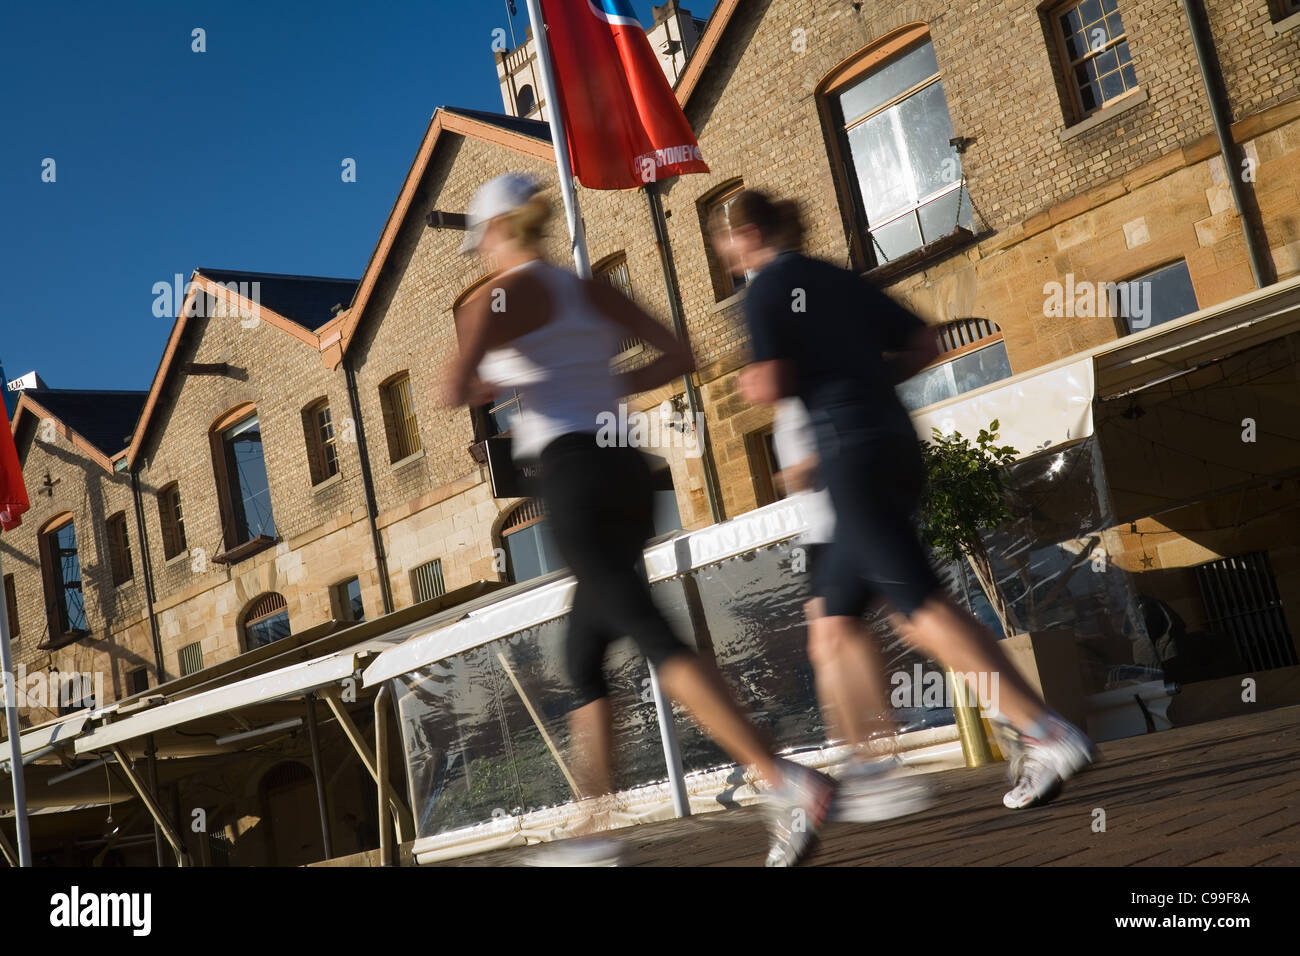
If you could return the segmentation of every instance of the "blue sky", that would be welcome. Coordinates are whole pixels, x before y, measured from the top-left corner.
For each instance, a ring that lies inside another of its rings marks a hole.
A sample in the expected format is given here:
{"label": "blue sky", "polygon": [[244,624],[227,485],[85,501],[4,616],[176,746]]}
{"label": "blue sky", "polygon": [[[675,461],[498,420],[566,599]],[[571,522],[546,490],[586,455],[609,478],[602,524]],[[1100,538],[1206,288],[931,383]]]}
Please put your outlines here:
{"label": "blue sky", "polygon": [[[35,368],[53,388],[148,388],[172,321],[153,317],[153,284],[202,267],[359,278],[434,108],[446,105],[501,111],[491,49],[492,29],[508,25],[504,0],[385,0],[374,5],[336,0],[201,3],[190,0],[143,0],[121,3],[10,4],[0,44],[5,135],[0,140],[0,251],[6,306],[0,314],[0,359],[9,378]],[[356,159],[357,182],[345,184],[339,175],[344,158]],[[191,52],[191,30],[206,30],[206,53]],[[56,182],[41,182],[44,159],[54,159]],[[522,40],[527,19],[520,0],[514,30]],[[650,23],[650,0],[634,0],[639,17]],[[688,4],[695,16],[707,17],[713,2]]]}

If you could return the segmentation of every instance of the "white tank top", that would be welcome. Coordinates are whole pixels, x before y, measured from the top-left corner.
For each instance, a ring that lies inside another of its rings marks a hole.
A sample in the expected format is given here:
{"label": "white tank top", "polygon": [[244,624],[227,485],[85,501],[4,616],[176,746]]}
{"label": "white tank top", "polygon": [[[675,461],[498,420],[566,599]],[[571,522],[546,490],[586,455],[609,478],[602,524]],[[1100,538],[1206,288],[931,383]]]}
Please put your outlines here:
{"label": "white tank top", "polygon": [[535,457],[555,438],[570,432],[597,432],[610,415],[619,422],[618,405],[621,398],[609,365],[619,343],[619,329],[600,314],[591,303],[580,279],[573,273],[539,259],[527,262],[502,274],[525,269],[545,284],[550,295],[551,319],[546,324],[513,340],[508,346],[487,352],[477,368],[481,379],[498,389],[497,401],[504,400],[501,390],[512,389],[519,394],[519,411],[512,430],[512,455],[520,458]]}

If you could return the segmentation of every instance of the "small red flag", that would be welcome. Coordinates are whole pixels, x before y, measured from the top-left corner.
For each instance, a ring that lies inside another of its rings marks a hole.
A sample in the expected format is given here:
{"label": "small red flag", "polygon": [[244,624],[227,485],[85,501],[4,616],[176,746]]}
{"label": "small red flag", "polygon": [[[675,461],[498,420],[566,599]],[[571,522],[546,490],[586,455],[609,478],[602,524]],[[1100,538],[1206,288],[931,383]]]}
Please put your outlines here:
{"label": "small red flag", "polygon": [[7,412],[0,402],[0,420],[5,424],[0,436],[0,530],[7,531],[17,527],[21,522],[21,515],[29,509],[30,505],[16,448],[14,443]]}
{"label": "small red flag", "polygon": [[560,117],[567,133],[573,173],[584,187],[595,189],[635,189],[655,180],[683,174],[708,172],[696,139],[629,0],[541,0],[561,103]]}

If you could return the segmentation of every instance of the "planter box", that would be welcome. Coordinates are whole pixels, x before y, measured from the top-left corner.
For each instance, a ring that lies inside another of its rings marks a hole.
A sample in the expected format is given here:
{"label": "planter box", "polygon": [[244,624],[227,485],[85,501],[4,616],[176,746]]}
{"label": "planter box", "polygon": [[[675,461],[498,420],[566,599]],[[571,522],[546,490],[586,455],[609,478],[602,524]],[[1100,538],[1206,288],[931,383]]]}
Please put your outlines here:
{"label": "planter box", "polygon": [[1066,630],[1051,630],[1041,632],[1021,634],[1003,639],[999,644],[1017,669],[1052,708],[1080,728],[1087,729],[1087,714],[1082,689],[1081,670],[1077,646],[1073,632]]}

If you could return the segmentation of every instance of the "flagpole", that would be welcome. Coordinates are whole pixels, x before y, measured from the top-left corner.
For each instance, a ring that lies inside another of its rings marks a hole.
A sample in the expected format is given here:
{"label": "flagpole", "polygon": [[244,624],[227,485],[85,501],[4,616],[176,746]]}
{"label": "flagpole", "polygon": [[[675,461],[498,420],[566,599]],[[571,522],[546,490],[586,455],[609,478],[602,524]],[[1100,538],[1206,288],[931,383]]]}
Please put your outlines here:
{"label": "flagpole", "polygon": [[[0,667],[3,671],[5,717],[10,756],[10,771],[12,778],[15,808],[15,817],[20,867],[31,867],[31,853],[25,794],[24,773],[17,706],[17,686],[10,645],[10,624],[8,620],[7,601],[0,605]],[[3,565],[0,559],[0,580],[3,580]]]}
{"label": "flagpole", "polygon": [[540,6],[540,0],[525,0],[537,50],[543,99],[549,114],[549,123],[563,203],[568,224],[576,270],[580,277],[591,278],[592,274],[583,225],[579,211],[569,153],[567,136],[561,115],[545,23]]}

